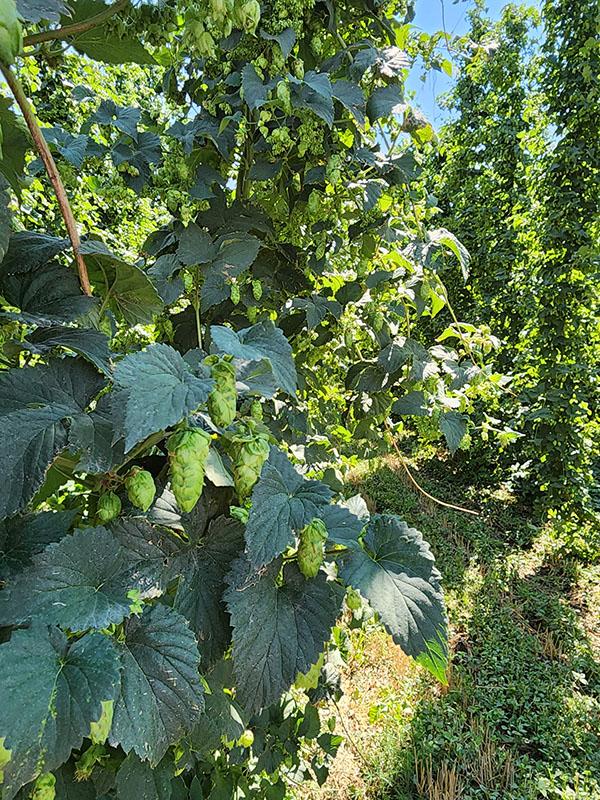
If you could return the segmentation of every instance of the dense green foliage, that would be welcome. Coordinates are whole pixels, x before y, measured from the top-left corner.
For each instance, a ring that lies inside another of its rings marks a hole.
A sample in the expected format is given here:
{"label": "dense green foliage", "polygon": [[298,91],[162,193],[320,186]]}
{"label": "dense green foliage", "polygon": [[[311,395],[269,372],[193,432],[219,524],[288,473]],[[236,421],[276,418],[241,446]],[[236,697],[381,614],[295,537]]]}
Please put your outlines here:
{"label": "dense green foliage", "polygon": [[406,412],[427,416],[455,450],[465,439],[473,397],[492,391],[497,379],[483,364],[484,340],[479,347],[458,334],[459,346],[425,345],[412,335],[420,318],[433,317],[448,301],[438,271],[454,258],[466,274],[469,256],[451,232],[430,226],[436,211],[420,176],[420,148],[432,140],[432,129],[403,100],[403,81],[422,42],[402,20],[403,4],[228,1],[173,7],[81,0],[68,9],[60,0],[20,1],[18,11],[25,24],[25,53],[4,58],[3,75],[14,98],[1,101],[3,191],[1,293],[0,454],[5,475],[0,491],[2,590],[0,594],[0,693],[9,700],[1,719],[2,797],[48,797],[283,797],[287,780],[312,775],[323,781],[340,737],[321,727],[316,703],[335,686],[324,657],[349,590],[353,607],[367,601],[400,647],[444,682],[447,663],[446,620],[439,573],[421,533],[393,515],[370,516],[360,498],[347,499],[336,465],[341,447],[382,448],[382,429]]}
{"label": "dense green foliage", "polygon": [[446,222],[472,252],[469,292],[460,296],[459,313],[488,324],[503,341],[497,358],[500,368],[513,374],[512,394],[502,403],[501,412],[523,436],[513,453],[521,462],[520,474],[528,476],[527,490],[564,521],[589,519],[591,507],[589,492],[593,479],[592,458],[598,447],[598,365],[600,348],[597,280],[599,170],[597,125],[599,52],[597,36],[597,4],[593,1],[576,4],[549,2],[541,9],[541,25],[534,27],[535,13],[507,5],[499,22],[493,25],[479,8],[472,16],[472,37],[486,45],[465,57],[460,77],[449,103],[459,116],[442,130],[440,155],[431,162],[441,179],[438,191]]}

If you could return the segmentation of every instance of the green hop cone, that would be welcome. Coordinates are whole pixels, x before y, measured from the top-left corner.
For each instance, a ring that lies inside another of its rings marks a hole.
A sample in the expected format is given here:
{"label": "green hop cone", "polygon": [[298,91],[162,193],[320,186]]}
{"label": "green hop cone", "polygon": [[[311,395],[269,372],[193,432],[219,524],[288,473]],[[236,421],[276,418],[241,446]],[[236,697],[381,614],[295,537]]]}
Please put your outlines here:
{"label": "green hop cone", "polygon": [[145,512],[150,508],[154,499],[156,491],[154,480],[150,472],[134,467],[130,472],[125,481],[125,486],[131,503]]}
{"label": "green hop cone", "polygon": [[373,320],[373,328],[375,332],[380,332],[383,327],[385,319],[383,313],[379,311],[374,315]]}
{"label": "green hop cone", "polygon": [[13,64],[17,56],[21,53],[23,45],[23,41],[21,24],[18,18],[17,9],[15,0],[0,0],[0,61],[6,65]]}
{"label": "green hop cone", "polygon": [[261,281],[255,278],[252,282],[252,293],[255,300],[259,302],[262,297],[263,293],[263,289]]}
{"label": "green hop cone", "polygon": [[54,800],[56,796],[56,788],[55,790],[56,778],[52,773],[46,773],[39,776],[35,782],[33,790],[30,796],[32,800]]}
{"label": "green hop cone", "polygon": [[257,400],[253,400],[250,409],[250,415],[253,420],[260,423],[263,419],[263,408],[261,402]]}
{"label": "green hop cone", "polygon": [[360,596],[358,592],[351,588],[348,588],[346,596],[346,604],[349,609],[353,611],[357,611],[361,609],[362,605],[362,601]]}
{"label": "green hop cone", "polygon": [[215,381],[215,386],[208,398],[207,404],[210,417],[216,426],[226,428],[234,421],[237,410],[237,395],[235,369],[233,363],[226,357],[210,356],[205,359],[205,363],[210,366],[212,376]]}
{"label": "green hop cone", "polygon": [[246,729],[241,735],[237,741],[237,743],[240,747],[247,748],[251,747],[254,742],[254,734],[250,729]]}
{"label": "green hop cone", "polygon": [[230,287],[230,298],[233,304],[237,306],[241,300],[241,293],[240,286],[236,283],[232,283]]}
{"label": "green hop cone", "polygon": [[306,578],[313,578],[317,575],[324,558],[324,545],[327,538],[327,530],[323,522],[315,517],[300,533],[297,555],[299,569]]}
{"label": "green hop cone", "polygon": [[122,506],[120,499],[114,492],[110,491],[101,496],[98,501],[97,514],[98,520],[103,523],[107,523],[113,520],[120,514]]}
{"label": "green hop cone", "polygon": [[206,462],[208,458],[211,439],[209,434],[199,429],[181,431],[172,435],[168,441],[168,451],[169,455],[171,488],[179,507],[183,512],[188,513],[194,508],[202,493],[204,482]]}
{"label": "green hop cone", "polygon": [[93,771],[97,764],[101,764],[109,758],[109,753],[103,744],[93,744],[85,750],[75,763],[75,777],[77,781],[83,781],[88,780],[91,776]]}
{"label": "green hop cone", "polygon": [[259,478],[264,464],[269,455],[270,449],[267,434],[259,433],[247,441],[240,442],[233,466],[234,485],[239,499],[244,500],[250,495],[255,484]]}

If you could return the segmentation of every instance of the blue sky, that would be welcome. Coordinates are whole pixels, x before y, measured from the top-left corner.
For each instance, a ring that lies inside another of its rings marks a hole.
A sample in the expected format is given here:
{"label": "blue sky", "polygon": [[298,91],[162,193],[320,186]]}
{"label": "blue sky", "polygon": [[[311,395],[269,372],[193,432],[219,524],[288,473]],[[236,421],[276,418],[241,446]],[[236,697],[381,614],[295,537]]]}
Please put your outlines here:
{"label": "blue sky", "polygon": [[[472,0],[417,0],[415,17],[412,24],[429,33],[433,33],[444,28],[441,20],[445,19],[446,29],[450,35],[461,35],[467,32],[469,27],[467,13],[473,6]],[[453,80],[441,72],[430,70],[424,82],[420,79],[421,70],[417,66],[411,73],[407,82],[407,88],[416,92],[414,104],[420,108],[436,128],[447,119],[448,113],[436,103],[436,98],[451,87]],[[493,19],[498,19],[502,8],[507,4],[507,0],[488,0],[487,4],[488,12]],[[529,0],[531,5],[538,5],[535,1]]]}

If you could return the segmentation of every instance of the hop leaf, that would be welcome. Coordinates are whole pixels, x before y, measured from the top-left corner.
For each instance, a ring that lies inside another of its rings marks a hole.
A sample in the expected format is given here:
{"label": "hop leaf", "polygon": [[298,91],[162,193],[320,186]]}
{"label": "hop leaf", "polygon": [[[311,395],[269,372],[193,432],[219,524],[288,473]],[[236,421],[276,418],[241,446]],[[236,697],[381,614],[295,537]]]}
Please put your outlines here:
{"label": "hop leaf", "polygon": [[150,508],[154,499],[156,491],[156,487],[152,475],[148,471],[140,469],[136,467],[131,470],[125,482],[125,486],[131,503],[145,512]]}
{"label": "hop leaf", "polygon": [[327,530],[323,522],[319,519],[315,518],[306,526],[301,531],[299,537],[299,543],[297,555],[299,569],[306,578],[314,578],[318,573],[324,558],[324,544],[327,538]]}
{"label": "hop leaf", "polygon": [[212,376],[216,385],[209,395],[207,403],[210,416],[215,425],[224,428],[228,427],[234,421],[237,410],[237,396],[235,368],[228,357],[210,356],[205,359],[205,363],[210,366]]}
{"label": "hop leaf", "polygon": [[168,447],[170,466],[171,489],[180,508],[183,512],[188,513],[194,508],[203,491],[206,463],[208,458],[211,439],[207,433],[199,429],[182,431],[174,434],[169,438]]}
{"label": "hop leaf", "polygon": [[10,65],[14,63],[16,57],[20,54],[23,44],[21,25],[17,15],[17,8],[14,0],[0,0],[0,61],[6,65]]}

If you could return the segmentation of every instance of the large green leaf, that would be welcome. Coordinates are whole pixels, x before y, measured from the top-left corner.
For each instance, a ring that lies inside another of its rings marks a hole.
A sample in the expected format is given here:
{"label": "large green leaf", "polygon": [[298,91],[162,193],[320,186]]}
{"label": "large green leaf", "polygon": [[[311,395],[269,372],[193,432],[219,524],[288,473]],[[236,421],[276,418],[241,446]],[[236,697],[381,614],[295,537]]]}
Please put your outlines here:
{"label": "large green leaf", "polygon": [[367,105],[367,114],[371,124],[378,119],[401,113],[405,107],[403,91],[401,86],[397,84],[390,84],[390,85],[376,89],[369,98]]}
{"label": "large green leaf", "polygon": [[133,138],[137,137],[138,127],[141,116],[141,111],[139,108],[118,106],[114,101],[108,99],[101,102],[98,108],[90,118],[90,122],[113,127]]}
{"label": "large green leaf", "polygon": [[172,792],[171,782],[173,775],[173,769],[171,760],[166,758],[154,768],[150,764],[139,759],[134,753],[130,753],[124,760],[119,769],[116,780],[117,800],[158,800],[170,800]]}
{"label": "large green leaf", "polygon": [[126,552],[120,544],[104,527],[78,531],[56,543],[51,544],[42,552],[32,557],[33,565],[19,576],[14,586],[9,585],[9,599],[4,605],[2,615],[3,621],[20,622],[29,619],[39,619],[78,631],[94,628],[99,629],[118,623],[131,614],[128,592],[133,589],[147,590],[148,578],[133,570]]}
{"label": "large green leaf", "polygon": [[180,553],[182,544],[180,539],[167,530],[155,527],[142,517],[120,517],[111,524],[110,529],[125,551],[137,583],[146,593],[158,594],[165,590],[169,582],[177,572],[176,558]]}
{"label": "large green leaf", "polygon": [[309,109],[326,122],[329,127],[333,126],[334,114],[332,88],[329,76],[325,73],[319,73],[310,70],[305,75],[303,80],[292,79],[292,103],[295,108]]}
{"label": "large green leaf", "polygon": [[400,647],[444,682],[447,663],[447,626],[440,576],[430,549],[420,533],[395,516],[378,514],[370,521],[364,539],[364,549],[349,551],[340,564],[340,576],[348,584],[359,590],[378,614],[389,633]]}
{"label": "large green leaf", "polygon": [[330,501],[332,493],[328,486],[318,481],[305,479],[296,471],[283,452],[272,446],[269,458],[262,470],[261,476],[252,493],[252,505],[246,529],[247,552],[251,563],[256,567],[269,563],[293,543],[296,534],[315,517],[319,517],[322,510]]}
{"label": "large green leaf", "polygon": [[205,310],[227,299],[230,293],[229,282],[250,267],[256,258],[260,247],[260,240],[248,233],[242,231],[222,237],[216,243],[217,249],[216,254],[211,262],[204,270],[204,281],[201,292],[202,306]]}
{"label": "large green leaf", "polygon": [[96,299],[82,294],[76,272],[54,260],[21,273],[0,275],[0,293],[9,305],[19,309],[19,313],[11,314],[16,318],[27,323],[39,324],[43,326],[71,322],[87,314],[98,303]]}
{"label": "large green leaf", "polygon": [[69,245],[70,240],[32,231],[20,231],[13,234],[10,239],[8,251],[0,265],[0,275],[12,275],[30,271],[41,267],[66,249]]}
{"label": "large green leaf", "polygon": [[[78,52],[82,53],[97,61],[113,64],[131,63],[150,64],[155,63],[152,56],[134,35],[126,33],[122,36],[119,36],[105,26],[97,26],[79,34],[73,38],[72,43]],[[75,22],[83,21],[105,10],[107,6],[100,0],[78,0],[74,17]],[[42,0],[46,3],[50,0]]]}
{"label": "large green leaf", "polygon": [[77,450],[84,448],[89,443],[90,421],[84,410],[103,386],[103,380],[89,364],[78,359],[52,360],[48,365],[11,370],[0,374],[0,461],[3,467],[3,480],[0,486],[0,519],[22,509],[42,484],[47,470],[58,453],[68,447]]}
{"label": "large green leaf", "polygon": [[211,326],[211,334],[214,351],[231,354],[237,359],[248,362],[268,360],[276,382],[278,386],[290,395],[295,396],[297,383],[297,376],[291,347],[283,332],[270,321],[263,321],[251,327],[236,331],[224,326]]}
{"label": "large green leaf", "polygon": [[11,800],[20,787],[41,773],[53,770],[67,760],[73,748],[79,747],[90,729],[90,724],[102,715],[102,702],[113,699],[119,679],[119,660],[111,639],[101,634],[89,634],[71,644],[59,629],[39,625],[27,630],[14,631],[9,642],[0,646],[0,696],[4,699],[0,716],[0,742],[4,737],[4,746],[11,751],[11,759],[4,769],[3,800]]}
{"label": "large green leaf", "polygon": [[255,68],[251,63],[247,63],[242,70],[242,88],[244,100],[251,110],[255,110],[264,105],[267,101],[268,95],[274,84],[271,80],[264,83],[257,73]]}
{"label": "large green leaf", "polygon": [[233,655],[237,684],[237,696],[244,706],[252,710],[258,710],[278,700],[282,693],[288,689],[299,672],[304,673],[317,661],[340,611],[343,594],[341,587],[321,572],[313,580],[306,580],[292,562],[283,569],[283,581],[278,580],[281,564],[279,560],[257,573],[245,558],[236,561],[228,580],[230,586],[225,595],[233,627]]}
{"label": "large green leaf", "polygon": [[111,375],[110,352],[107,336],[103,333],[92,329],[76,328],[60,326],[52,326],[48,328],[40,328],[28,335],[26,340],[19,344],[22,349],[38,355],[46,355],[56,348],[64,348],[72,351],[88,360],[100,371],[109,376]]}
{"label": "large green leaf", "polygon": [[468,430],[468,422],[466,416],[456,411],[447,411],[440,416],[439,425],[448,445],[450,452],[453,453],[459,448],[462,441]]}
{"label": "large green leaf", "polygon": [[168,747],[192,729],[203,709],[203,692],[198,670],[200,659],[195,636],[178,613],[163,605],[145,608],[142,618],[130,618],[125,624],[125,637],[120,649],[122,669],[120,686],[114,708],[113,724],[109,739],[112,745],[120,744],[126,753],[133,751],[141,758],[157,764],[164,755]]}
{"label": "large green leaf", "polygon": [[77,511],[64,511],[62,512],[42,512],[35,514],[20,515],[0,521],[0,580],[6,580],[12,575],[20,572],[31,564],[32,557],[41,552],[51,543],[59,541],[66,535],[76,515]]}
{"label": "large green leaf", "polygon": [[182,575],[174,601],[174,608],[187,619],[198,638],[203,667],[210,666],[220,658],[229,644],[231,632],[228,616],[222,598],[225,587],[225,576],[229,571],[232,562],[243,549],[243,526],[231,518],[220,517],[211,522],[205,537],[196,546],[184,549],[178,560]]}
{"label": "large green leaf", "polygon": [[26,154],[31,145],[28,131],[22,117],[16,115],[11,109],[12,99],[5,97],[0,97],[0,126],[2,133],[0,153],[0,171],[14,190],[19,193],[21,186],[20,180],[23,176]]}
{"label": "large green leaf", "polygon": [[116,366],[114,379],[113,406],[116,429],[124,436],[126,451],[151,434],[176,424],[197,409],[207,398],[213,386],[212,378],[195,376],[190,367],[178,352],[167,344],[154,344],[143,351],[129,354]]}
{"label": "large green leaf", "polygon": [[351,513],[348,508],[335,504],[329,504],[320,509],[319,516],[324,523],[327,529],[329,541],[335,544],[339,544],[349,547],[357,547],[360,536],[365,526],[366,521]]}
{"label": "large green leaf", "polygon": [[163,304],[152,282],[145,272],[138,267],[123,261],[115,256],[100,242],[90,241],[82,243],[82,250],[95,291],[102,296],[104,301],[116,315],[131,325],[149,323],[163,309]]}

